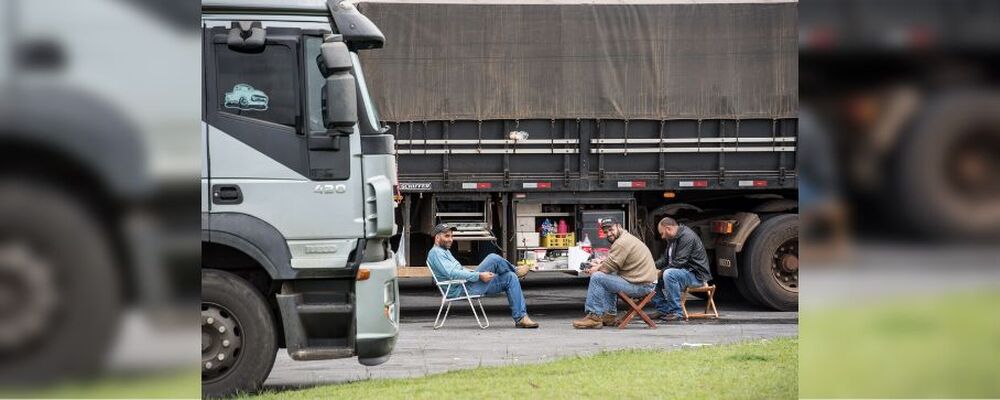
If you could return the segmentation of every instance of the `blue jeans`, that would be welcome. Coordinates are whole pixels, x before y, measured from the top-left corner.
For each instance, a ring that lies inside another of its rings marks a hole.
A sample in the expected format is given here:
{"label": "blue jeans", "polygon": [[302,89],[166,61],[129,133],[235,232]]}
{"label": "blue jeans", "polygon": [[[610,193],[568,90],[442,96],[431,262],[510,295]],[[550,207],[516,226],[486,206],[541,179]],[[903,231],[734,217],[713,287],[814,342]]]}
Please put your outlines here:
{"label": "blue jeans", "polygon": [[672,268],[668,268],[663,272],[663,276],[657,285],[657,292],[652,301],[653,306],[662,314],[675,314],[682,319],[683,315],[680,305],[680,297],[682,292],[689,287],[699,287],[704,285],[704,282],[698,280],[694,274],[687,270]]}
{"label": "blue jeans", "polygon": [[641,284],[634,284],[617,275],[613,275],[598,271],[591,276],[589,283],[585,307],[585,312],[599,315],[617,313],[617,292],[624,292],[633,297],[645,296],[650,292],[655,289],[655,284],[651,283]]}
{"label": "blue jeans", "polygon": [[525,302],[521,287],[513,264],[496,254],[490,254],[482,261],[476,269],[477,272],[492,272],[496,276],[489,282],[478,281],[466,284],[470,295],[491,295],[505,292],[510,306],[512,317],[516,323],[526,314]]}

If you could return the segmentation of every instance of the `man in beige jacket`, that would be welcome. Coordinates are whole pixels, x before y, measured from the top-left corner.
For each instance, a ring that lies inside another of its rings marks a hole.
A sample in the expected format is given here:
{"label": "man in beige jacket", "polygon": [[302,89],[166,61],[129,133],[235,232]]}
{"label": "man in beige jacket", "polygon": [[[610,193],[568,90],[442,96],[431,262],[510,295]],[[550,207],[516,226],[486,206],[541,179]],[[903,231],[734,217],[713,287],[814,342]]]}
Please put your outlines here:
{"label": "man in beige jacket", "polygon": [[588,271],[591,275],[585,306],[586,316],[579,320],[573,321],[573,326],[578,329],[597,329],[615,324],[617,313],[617,292],[624,292],[633,297],[645,296],[655,289],[658,275],[652,255],[646,245],[639,239],[625,231],[619,221],[608,218],[599,222],[607,238],[612,244],[607,258],[594,262]]}

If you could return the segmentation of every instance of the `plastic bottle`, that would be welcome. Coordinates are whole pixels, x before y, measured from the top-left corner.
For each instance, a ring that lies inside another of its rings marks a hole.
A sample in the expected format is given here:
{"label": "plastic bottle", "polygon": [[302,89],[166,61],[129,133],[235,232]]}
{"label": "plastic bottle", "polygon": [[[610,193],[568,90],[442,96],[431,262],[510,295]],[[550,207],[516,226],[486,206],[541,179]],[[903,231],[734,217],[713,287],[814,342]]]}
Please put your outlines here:
{"label": "plastic bottle", "polygon": [[554,233],[555,229],[553,224],[549,219],[545,219],[543,222],[541,227],[542,231],[542,236],[545,236]]}
{"label": "plastic bottle", "polygon": [[566,222],[565,219],[560,219],[558,223],[557,233],[562,234],[566,234],[568,230],[568,227]]}
{"label": "plastic bottle", "polygon": [[592,246],[591,241],[590,243],[589,237],[587,233],[584,233],[584,237],[583,239],[582,246],[588,247]]}

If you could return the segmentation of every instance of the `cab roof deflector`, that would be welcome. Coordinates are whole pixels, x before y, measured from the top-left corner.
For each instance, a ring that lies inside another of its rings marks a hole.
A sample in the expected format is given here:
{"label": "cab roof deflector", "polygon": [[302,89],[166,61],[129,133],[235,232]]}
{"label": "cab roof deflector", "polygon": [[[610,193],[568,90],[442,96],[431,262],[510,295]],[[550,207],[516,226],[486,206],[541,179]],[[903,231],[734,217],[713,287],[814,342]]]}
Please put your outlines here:
{"label": "cab roof deflector", "polygon": [[328,0],[327,5],[331,13],[337,29],[351,50],[375,49],[383,47],[385,40],[384,35],[378,27],[369,19],[358,11],[355,6],[351,2],[344,0]]}

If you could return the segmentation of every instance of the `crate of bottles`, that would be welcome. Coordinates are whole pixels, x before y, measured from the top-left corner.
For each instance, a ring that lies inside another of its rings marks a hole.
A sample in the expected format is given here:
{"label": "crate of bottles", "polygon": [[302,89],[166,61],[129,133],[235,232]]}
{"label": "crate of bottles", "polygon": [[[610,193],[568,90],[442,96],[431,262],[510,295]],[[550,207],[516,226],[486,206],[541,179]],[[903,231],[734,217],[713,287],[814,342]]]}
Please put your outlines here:
{"label": "crate of bottles", "polygon": [[543,247],[554,248],[566,248],[574,246],[576,242],[575,237],[575,233],[566,233],[562,234],[554,233],[542,236],[540,245]]}

